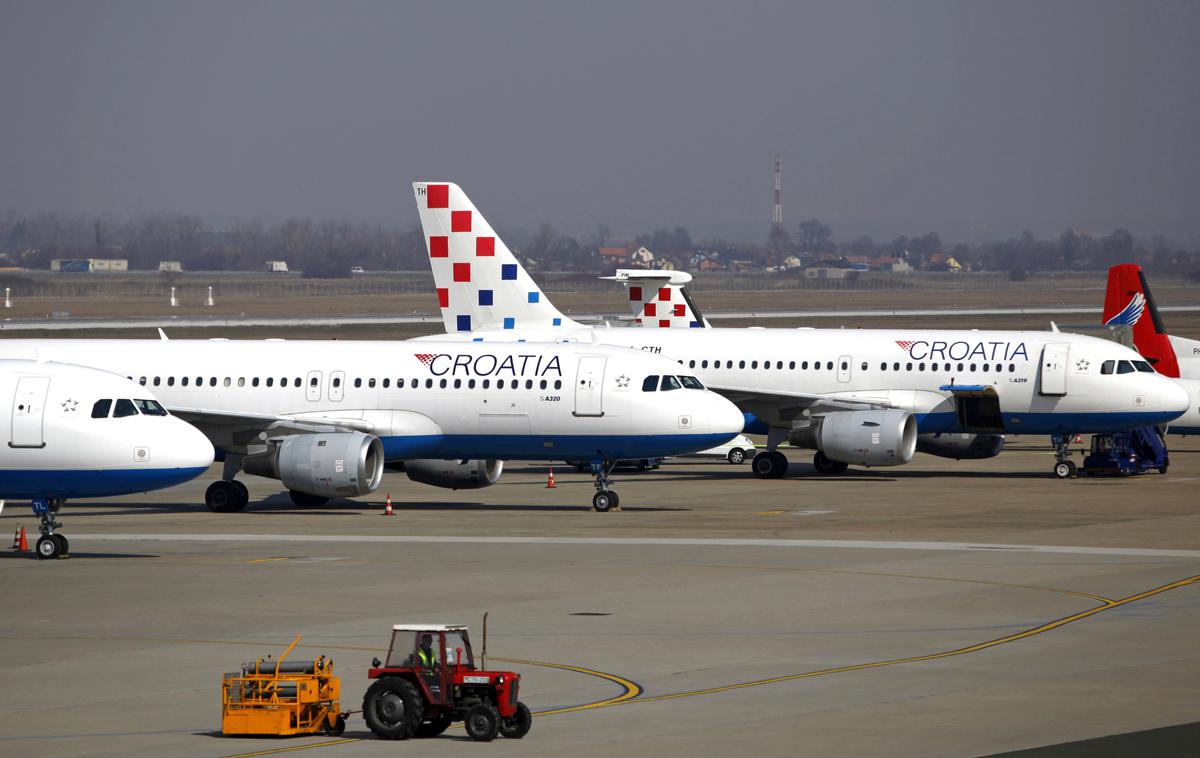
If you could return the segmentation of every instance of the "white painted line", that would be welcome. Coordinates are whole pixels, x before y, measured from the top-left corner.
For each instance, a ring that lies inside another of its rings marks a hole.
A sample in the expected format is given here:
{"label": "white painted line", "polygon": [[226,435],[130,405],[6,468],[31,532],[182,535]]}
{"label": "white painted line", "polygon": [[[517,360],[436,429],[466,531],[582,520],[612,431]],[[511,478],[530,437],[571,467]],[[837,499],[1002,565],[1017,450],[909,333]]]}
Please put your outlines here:
{"label": "white painted line", "polygon": [[793,515],[806,516],[826,515],[836,512],[833,510],[811,510],[799,510],[791,512]]}
{"label": "white painted line", "polygon": [[74,543],[90,540],[113,541],[223,542],[287,543],[476,544],[498,544],[694,547],[771,547],[936,551],[974,551],[1009,552],[1200,559],[1200,550],[1043,545],[948,542],[709,538],[664,538],[483,536],[339,535],[269,534],[197,534],[133,533],[73,534],[69,536]]}

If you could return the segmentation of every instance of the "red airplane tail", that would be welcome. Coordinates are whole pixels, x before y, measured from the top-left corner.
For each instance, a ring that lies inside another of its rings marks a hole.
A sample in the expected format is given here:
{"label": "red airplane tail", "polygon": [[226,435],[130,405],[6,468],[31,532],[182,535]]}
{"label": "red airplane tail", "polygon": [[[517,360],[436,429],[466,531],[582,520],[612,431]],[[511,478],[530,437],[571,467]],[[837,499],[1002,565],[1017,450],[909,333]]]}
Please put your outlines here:
{"label": "red airplane tail", "polygon": [[1111,267],[1109,271],[1102,322],[1109,327],[1123,326],[1131,328],[1136,349],[1163,375],[1176,378],[1180,376],[1178,361],[1157,309],[1141,266],[1134,264],[1122,264]]}

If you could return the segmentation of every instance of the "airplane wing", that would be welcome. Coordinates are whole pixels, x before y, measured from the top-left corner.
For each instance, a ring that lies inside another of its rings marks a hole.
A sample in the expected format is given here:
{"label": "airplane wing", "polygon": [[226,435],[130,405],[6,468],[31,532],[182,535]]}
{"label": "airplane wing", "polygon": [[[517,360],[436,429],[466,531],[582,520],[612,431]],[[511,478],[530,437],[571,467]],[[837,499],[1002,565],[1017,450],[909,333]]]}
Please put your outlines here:
{"label": "airplane wing", "polygon": [[753,388],[707,384],[708,389],[722,395],[744,410],[748,410],[767,423],[789,422],[807,411],[811,414],[820,414],[848,410],[883,409],[896,407],[885,398],[857,397],[807,393],[769,392]]}
{"label": "airplane wing", "polygon": [[248,446],[263,443],[269,436],[283,436],[294,434],[325,433],[351,431],[372,432],[375,425],[362,419],[325,416],[283,416],[242,412],[226,412],[207,409],[179,407],[168,407],[169,412],[196,427],[208,437],[214,446],[229,452],[244,452]]}

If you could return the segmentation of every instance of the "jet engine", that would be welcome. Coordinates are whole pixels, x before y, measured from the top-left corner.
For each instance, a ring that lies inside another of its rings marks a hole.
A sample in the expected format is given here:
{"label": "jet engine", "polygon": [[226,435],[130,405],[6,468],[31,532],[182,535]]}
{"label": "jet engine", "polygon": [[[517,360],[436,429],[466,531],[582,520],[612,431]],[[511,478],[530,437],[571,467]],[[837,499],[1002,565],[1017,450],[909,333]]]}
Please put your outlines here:
{"label": "jet engine", "polygon": [[838,411],[825,413],[815,434],[815,446],[829,459],[850,464],[869,466],[892,466],[905,464],[911,460],[915,452],[917,436],[917,424],[912,414],[904,410],[889,409],[885,410]]}
{"label": "jet engine", "polygon": [[404,461],[404,469],[408,477],[416,482],[437,487],[455,489],[479,489],[493,485],[500,479],[503,467],[503,460],[452,460],[420,459]]}
{"label": "jet engine", "polygon": [[918,435],[916,449],[921,452],[941,457],[959,460],[965,459],[969,460],[989,458],[999,455],[1003,448],[1005,440],[1004,435],[967,433],[935,433]]}
{"label": "jet engine", "polygon": [[267,453],[247,457],[243,463],[245,473],[278,479],[289,489],[323,497],[354,496],[369,494],[377,489],[382,479],[384,456],[383,444],[378,437],[358,432],[340,432],[319,434],[297,434],[271,440]]}

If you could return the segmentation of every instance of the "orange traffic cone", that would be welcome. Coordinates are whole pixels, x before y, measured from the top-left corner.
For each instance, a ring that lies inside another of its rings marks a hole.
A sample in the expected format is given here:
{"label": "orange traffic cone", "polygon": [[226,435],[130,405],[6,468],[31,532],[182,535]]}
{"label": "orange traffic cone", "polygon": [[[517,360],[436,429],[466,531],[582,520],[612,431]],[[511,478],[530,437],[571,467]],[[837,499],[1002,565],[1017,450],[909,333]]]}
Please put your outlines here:
{"label": "orange traffic cone", "polygon": [[549,471],[546,488],[556,488],[556,484],[554,474],[552,466]]}
{"label": "orange traffic cone", "polygon": [[29,548],[27,538],[26,531],[23,526],[19,526],[19,537],[16,549],[19,552],[29,552]]}
{"label": "orange traffic cone", "polygon": [[385,511],[383,515],[388,516],[394,515],[392,501],[389,493],[386,497]]}

